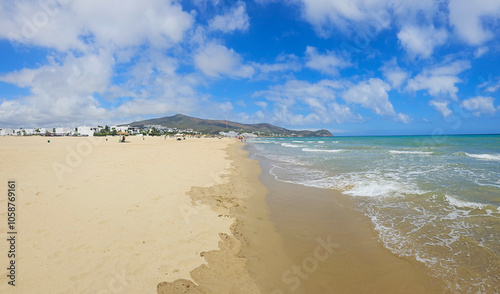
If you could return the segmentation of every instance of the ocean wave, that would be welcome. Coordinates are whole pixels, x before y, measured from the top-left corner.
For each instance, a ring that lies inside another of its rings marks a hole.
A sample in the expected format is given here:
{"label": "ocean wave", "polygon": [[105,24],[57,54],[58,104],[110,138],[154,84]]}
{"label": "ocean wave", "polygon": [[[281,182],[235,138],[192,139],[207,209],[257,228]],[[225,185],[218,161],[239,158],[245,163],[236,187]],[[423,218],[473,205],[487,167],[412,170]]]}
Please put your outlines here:
{"label": "ocean wave", "polygon": [[343,152],[347,150],[337,149],[319,149],[307,148],[303,148],[302,151],[307,152],[327,152],[334,153]]}
{"label": "ocean wave", "polygon": [[357,183],[353,185],[348,185],[351,187],[349,190],[343,191],[343,193],[351,196],[374,197],[378,197],[399,196],[403,194],[424,194],[425,192],[418,189],[410,184],[396,181],[377,180],[366,180]]}
{"label": "ocean wave", "polygon": [[462,200],[456,198],[447,194],[446,193],[445,198],[451,205],[452,205],[456,207],[463,208],[482,209],[486,208],[486,204],[479,203]]}
{"label": "ocean wave", "polygon": [[[365,213],[371,219],[375,226],[375,230],[379,232],[379,237],[385,247],[399,256],[413,258],[427,266],[435,275],[440,277],[447,282],[448,289],[453,293],[498,293],[497,278],[498,264],[498,233],[489,229],[498,221],[494,218],[489,218],[493,211],[478,217],[469,210],[465,210],[460,207],[479,207],[485,204],[463,201],[445,194],[445,200],[443,204],[437,194],[429,199],[430,193],[423,197],[386,200],[378,202],[367,199],[363,200]],[[484,260],[479,268],[474,264],[470,264],[471,254],[479,260]],[[455,205],[446,205],[451,202]]]}
{"label": "ocean wave", "polygon": [[433,152],[421,151],[408,151],[392,150],[387,151],[392,154],[406,154],[423,155],[428,155],[433,154]]}
{"label": "ocean wave", "polygon": [[304,166],[298,167],[296,166],[292,168],[289,166],[277,164],[272,164],[272,168],[268,172],[273,175],[276,180],[283,182],[297,184],[312,187],[323,188],[320,183],[326,178],[326,172],[310,169]]}
{"label": "ocean wave", "polygon": [[287,143],[281,143],[281,146],[286,147],[293,148],[297,148],[304,147],[303,145],[299,145]]}
{"label": "ocean wave", "polygon": [[265,158],[274,162],[279,162],[289,164],[291,164],[295,166],[306,166],[310,165],[309,163],[302,161],[295,157],[293,157],[264,152],[260,152],[259,155]]}
{"label": "ocean wave", "polygon": [[470,157],[475,158],[480,160],[495,161],[500,161],[500,154],[469,154],[471,153],[464,152],[464,154]]}

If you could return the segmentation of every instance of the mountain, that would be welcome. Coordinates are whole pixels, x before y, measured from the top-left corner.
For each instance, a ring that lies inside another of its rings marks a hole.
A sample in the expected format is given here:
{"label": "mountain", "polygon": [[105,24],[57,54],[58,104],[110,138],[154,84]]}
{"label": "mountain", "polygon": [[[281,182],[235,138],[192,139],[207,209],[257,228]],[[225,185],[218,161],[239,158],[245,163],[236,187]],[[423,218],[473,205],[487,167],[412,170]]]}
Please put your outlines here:
{"label": "mountain", "polygon": [[161,125],[169,128],[186,129],[192,129],[207,134],[217,134],[221,131],[225,131],[246,132],[250,133],[254,132],[263,136],[270,136],[274,135],[279,136],[315,137],[322,137],[333,136],[328,130],[308,131],[300,131],[290,130],[267,123],[255,124],[244,124],[223,120],[215,120],[201,119],[187,116],[180,114],[172,116],[140,121],[130,123],[129,125],[135,127],[142,127],[146,125]]}

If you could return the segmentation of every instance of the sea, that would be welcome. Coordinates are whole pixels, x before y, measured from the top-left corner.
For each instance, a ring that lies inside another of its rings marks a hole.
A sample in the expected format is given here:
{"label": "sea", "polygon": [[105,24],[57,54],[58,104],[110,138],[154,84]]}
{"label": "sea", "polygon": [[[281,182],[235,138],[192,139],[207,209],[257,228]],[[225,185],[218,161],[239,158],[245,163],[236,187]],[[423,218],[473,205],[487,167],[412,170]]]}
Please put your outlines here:
{"label": "sea", "polygon": [[279,181],[326,189],[334,189],[352,197],[362,211],[372,221],[381,243],[396,255],[423,263],[433,275],[442,279],[450,291],[464,293],[500,293],[500,135],[441,135],[435,136],[332,137],[316,138],[256,138],[249,141],[248,150],[269,162],[270,169],[263,171],[269,173]]}

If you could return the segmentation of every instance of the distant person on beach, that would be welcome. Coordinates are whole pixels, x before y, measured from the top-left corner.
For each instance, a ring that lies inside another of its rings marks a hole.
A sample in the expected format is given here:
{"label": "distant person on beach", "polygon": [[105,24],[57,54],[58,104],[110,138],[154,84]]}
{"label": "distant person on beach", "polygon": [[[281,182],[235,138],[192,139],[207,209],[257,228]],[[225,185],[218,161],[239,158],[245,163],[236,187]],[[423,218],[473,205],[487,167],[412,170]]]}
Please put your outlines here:
{"label": "distant person on beach", "polygon": [[125,136],[122,136],[121,142],[125,142]]}

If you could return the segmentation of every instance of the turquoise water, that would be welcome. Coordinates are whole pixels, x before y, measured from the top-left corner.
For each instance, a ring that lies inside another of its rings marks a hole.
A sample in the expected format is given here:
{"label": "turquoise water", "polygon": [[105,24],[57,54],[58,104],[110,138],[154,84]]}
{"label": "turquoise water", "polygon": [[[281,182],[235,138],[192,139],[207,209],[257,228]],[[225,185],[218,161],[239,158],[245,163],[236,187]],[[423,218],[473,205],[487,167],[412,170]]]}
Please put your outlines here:
{"label": "turquoise water", "polygon": [[331,138],[256,138],[249,143],[250,150],[269,161],[272,167],[268,172],[278,180],[327,189],[335,189],[353,197],[367,216],[371,219],[379,235],[380,242],[395,254],[422,262],[437,276],[441,277],[451,291],[465,293],[494,293],[500,290],[500,135],[475,135],[466,136],[335,137]]}

